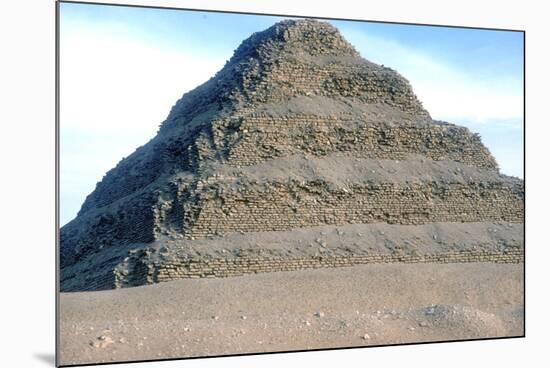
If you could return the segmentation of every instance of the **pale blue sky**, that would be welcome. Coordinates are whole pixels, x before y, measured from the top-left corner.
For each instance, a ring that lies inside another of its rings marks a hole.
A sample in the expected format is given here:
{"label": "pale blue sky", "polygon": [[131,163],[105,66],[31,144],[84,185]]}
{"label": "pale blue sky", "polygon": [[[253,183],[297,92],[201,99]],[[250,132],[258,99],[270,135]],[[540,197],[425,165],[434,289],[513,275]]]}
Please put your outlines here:
{"label": "pale blue sky", "polygon": [[[152,138],[172,106],[181,95],[205,81],[221,68],[242,40],[282,19],[280,17],[174,10],[60,3],[60,118],[61,154],[60,213],[62,225],[74,218],[82,203],[105,173],[119,161]],[[523,34],[519,32],[479,30],[348,21],[330,21],[354,45],[364,58],[393,68],[410,80],[415,92],[434,118],[466,126],[478,133],[497,159],[503,173],[523,177]]]}

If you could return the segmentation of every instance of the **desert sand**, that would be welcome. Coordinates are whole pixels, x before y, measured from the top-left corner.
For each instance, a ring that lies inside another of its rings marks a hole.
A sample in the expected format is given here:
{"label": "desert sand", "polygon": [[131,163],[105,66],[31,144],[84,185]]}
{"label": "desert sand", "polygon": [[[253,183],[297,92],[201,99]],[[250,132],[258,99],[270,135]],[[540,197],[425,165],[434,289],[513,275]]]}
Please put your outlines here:
{"label": "desert sand", "polygon": [[523,264],[470,263],[466,264],[372,264],[345,268],[319,269],[261,274],[219,279],[184,279],[159,284],[116,290],[70,293],[60,293],[60,364],[66,365],[102,362],[143,360],[332,348],[514,336],[524,335],[523,307]]}

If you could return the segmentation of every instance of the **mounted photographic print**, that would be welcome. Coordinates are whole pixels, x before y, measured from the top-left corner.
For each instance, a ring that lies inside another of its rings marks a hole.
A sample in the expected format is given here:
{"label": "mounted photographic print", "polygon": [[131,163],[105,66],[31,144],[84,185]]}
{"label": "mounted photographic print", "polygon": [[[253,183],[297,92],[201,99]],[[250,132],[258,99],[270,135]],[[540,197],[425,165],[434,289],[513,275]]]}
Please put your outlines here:
{"label": "mounted photographic print", "polygon": [[63,366],[421,343],[524,336],[524,31],[485,29],[177,9],[58,2],[58,143],[59,203],[57,364]]}

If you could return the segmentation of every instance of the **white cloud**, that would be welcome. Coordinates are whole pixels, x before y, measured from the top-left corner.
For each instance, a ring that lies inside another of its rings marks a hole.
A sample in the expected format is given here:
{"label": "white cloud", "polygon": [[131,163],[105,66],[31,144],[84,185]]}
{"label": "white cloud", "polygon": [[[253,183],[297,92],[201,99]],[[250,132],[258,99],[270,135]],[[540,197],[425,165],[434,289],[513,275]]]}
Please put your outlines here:
{"label": "white cloud", "polygon": [[204,82],[223,66],[224,59],[210,60],[182,52],[159,48],[154,45],[136,41],[106,30],[100,31],[85,29],[78,30],[72,29],[61,36],[61,95],[63,126],[83,128],[101,131],[105,129],[141,129],[146,127],[152,131],[167,115],[174,102],[185,92]]}
{"label": "white cloud", "polygon": [[443,62],[436,56],[423,53],[392,40],[374,36],[350,29],[341,29],[344,36],[351,42],[366,59],[393,68],[409,80],[415,93],[433,118],[465,126],[481,134],[482,140],[494,156],[499,164],[502,173],[523,178],[523,92],[521,86],[521,80],[517,80],[518,76],[496,79],[480,74],[479,70],[457,69]]}
{"label": "white cloud", "polygon": [[425,54],[397,42],[348,29],[342,31],[347,39],[358,48],[362,56],[376,63],[383,64],[396,70],[410,81],[416,94],[434,118],[459,123],[463,120],[479,123],[486,123],[500,121],[519,121],[520,127],[523,120],[523,101],[522,90],[517,88],[519,82],[513,78],[496,80],[477,74],[475,70],[470,72],[451,67],[432,55]]}
{"label": "white cloud", "polygon": [[60,115],[61,137],[61,219],[63,224],[75,216],[85,197],[108,170],[115,166],[122,157],[127,156],[154,136],[160,124],[167,116],[174,103],[187,91],[206,81],[224,65],[225,57],[219,59],[199,57],[194,53],[164,49],[155,44],[137,40],[131,34],[131,30],[116,24],[105,24],[103,28],[93,27],[86,24],[62,24],[60,39]]}

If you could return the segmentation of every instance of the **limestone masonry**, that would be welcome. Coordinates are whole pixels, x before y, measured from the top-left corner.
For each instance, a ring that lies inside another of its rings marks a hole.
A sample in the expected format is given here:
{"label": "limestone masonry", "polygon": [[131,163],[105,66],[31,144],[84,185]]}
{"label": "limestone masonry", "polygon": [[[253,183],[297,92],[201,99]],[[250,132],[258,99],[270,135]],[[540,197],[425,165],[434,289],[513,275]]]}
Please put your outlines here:
{"label": "limestone masonry", "polygon": [[95,290],[141,285],[181,278],[233,276],[254,273],[384,262],[523,262],[524,181],[500,174],[496,162],[478,135],[463,127],[433,120],[414,94],[408,81],[394,70],[364,60],[331,24],[310,20],[285,20],[245,40],[220,72],[204,84],[185,94],[173,107],[156,136],[108,172],[85,201],[77,217],[60,230],[61,291]]}

